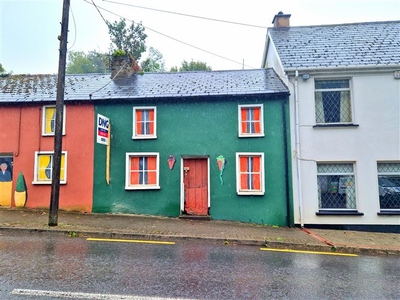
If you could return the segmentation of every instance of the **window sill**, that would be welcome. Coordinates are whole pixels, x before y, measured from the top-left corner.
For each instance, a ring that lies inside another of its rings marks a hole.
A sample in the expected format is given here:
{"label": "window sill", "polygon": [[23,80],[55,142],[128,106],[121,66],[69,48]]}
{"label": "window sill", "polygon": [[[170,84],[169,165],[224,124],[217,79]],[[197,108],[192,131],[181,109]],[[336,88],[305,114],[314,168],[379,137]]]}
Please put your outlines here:
{"label": "window sill", "polygon": [[362,216],[365,214],[354,210],[321,210],[315,213],[318,216],[322,216],[331,215],[329,216],[336,215],[341,215],[346,216],[344,215],[357,216]]}
{"label": "window sill", "polygon": [[266,136],[263,134],[239,134],[239,136],[237,137],[242,138],[258,138]]}
{"label": "window sill", "polygon": [[[35,185],[51,185],[52,183],[52,181],[33,181],[32,184]],[[60,181],[61,186],[62,185],[64,185],[68,182],[64,181]]]}
{"label": "window sill", "polygon": [[144,136],[134,136],[131,138],[135,140],[146,139],[157,139],[157,136],[153,135],[147,135],[149,136],[142,135]]}
{"label": "window sill", "polygon": [[348,124],[341,124],[336,123],[332,124],[317,124],[312,127],[315,128],[339,128],[337,127],[344,128],[355,128],[359,127],[359,124],[352,124],[354,123]]}
{"label": "window sill", "polygon": [[264,194],[264,192],[237,192],[237,195],[242,196],[263,196]]}
{"label": "window sill", "polygon": [[146,186],[127,186],[126,185],[125,190],[159,190],[160,188],[160,186],[148,186],[144,185]]}
{"label": "window sill", "polygon": [[378,216],[385,215],[400,215],[400,210],[384,210],[386,211],[381,211],[377,213]]}

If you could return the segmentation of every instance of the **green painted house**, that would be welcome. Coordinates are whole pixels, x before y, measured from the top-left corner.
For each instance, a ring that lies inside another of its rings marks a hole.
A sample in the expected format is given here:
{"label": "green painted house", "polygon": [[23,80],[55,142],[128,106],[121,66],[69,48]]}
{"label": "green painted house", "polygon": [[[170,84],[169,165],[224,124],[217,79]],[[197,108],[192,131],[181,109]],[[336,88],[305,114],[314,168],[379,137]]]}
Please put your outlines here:
{"label": "green painted house", "polygon": [[93,213],[117,213],[157,215],[174,217],[187,216],[284,226],[293,224],[291,183],[288,174],[290,169],[288,91],[273,69],[172,73],[156,73],[134,74],[126,78],[112,79],[100,75],[93,81],[93,76],[83,92],[87,91],[95,109],[95,139],[100,141],[94,145],[94,172]]}

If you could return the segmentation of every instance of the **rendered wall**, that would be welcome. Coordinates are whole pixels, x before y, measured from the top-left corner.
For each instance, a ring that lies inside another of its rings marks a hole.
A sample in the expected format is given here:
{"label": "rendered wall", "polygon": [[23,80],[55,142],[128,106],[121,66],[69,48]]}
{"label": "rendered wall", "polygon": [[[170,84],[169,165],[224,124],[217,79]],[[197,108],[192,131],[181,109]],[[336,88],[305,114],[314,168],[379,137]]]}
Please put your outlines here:
{"label": "rendered wall", "polygon": [[[34,176],[35,151],[54,151],[54,136],[42,136],[41,128],[42,118],[42,106],[36,105],[34,106],[8,107],[1,107],[2,119],[0,123],[0,153],[8,153],[13,156],[12,205],[14,207],[14,194],[17,177],[21,170],[24,175],[27,187],[27,198],[26,207],[33,208],[49,208],[51,188],[51,184],[32,184]],[[63,138],[62,150],[67,152],[67,184],[60,186],[60,196],[59,205],[60,209],[91,212],[92,208],[93,164],[93,105],[66,105],[66,134]]]}
{"label": "rendered wall", "polygon": [[[210,215],[212,219],[229,220],[267,224],[286,225],[286,190],[283,123],[282,116],[282,99],[273,100],[237,98],[239,100],[208,102],[191,100],[182,100],[178,103],[167,102],[132,104],[97,105],[94,111],[109,118],[112,126],[111,155],[111,184],[107,185],[105,179],[105,171],[106,149],[104,145],[95,144],[95,168],[93,212],[104,212],[148,214],[179,217],[181,198],[181,155],[205,155],[210,157]],[[130,191],[124,190],[125,176],[125,152],[160,152],[160,190]],[[265,152],[265,196],[237,196],[236,191],[236,167],[235,156],[236,152]],[[265,138],[238,138],[238,104],[254,104],[264,102],[264,124]],[[146,106],[153,105],[157,107],[157,140],[132,140],[132,124],[133,106]],[[216,157],[222,154],[228,161],[223,175],[224,185],[220,183],[218,167]],[[169,169],[167,161],[170,154],[176,156],[176,163],[173,170]]]}
{"label": "rendered wall", "polygon": [[[314,81],[314,76],[307,81],[299,80],[300,126],[301,152],[301,167],[303,206],[303,216],[305,224],[350,224],[373,225],[400,225],[399,215],[379,215],[379,195],[377,177],[377,162],[384,161],[400,162],[400,80],[393,79],[393,72],[382,74],[342,74],[346,78],[351,78],[353,121],[358,127],[343,127],[315,128]],[[317,181],[317,162],[355,162],[355,174],[357,210],[365,215],[362,216],[317,216],[318,206]],[[299,205],[300,206],[298,193],[296,189],[297,185],[296,163],[293,159],[294,201],[295,223],[300,223]],[[294,132],[294,119],[291,119],[293,132]]]}

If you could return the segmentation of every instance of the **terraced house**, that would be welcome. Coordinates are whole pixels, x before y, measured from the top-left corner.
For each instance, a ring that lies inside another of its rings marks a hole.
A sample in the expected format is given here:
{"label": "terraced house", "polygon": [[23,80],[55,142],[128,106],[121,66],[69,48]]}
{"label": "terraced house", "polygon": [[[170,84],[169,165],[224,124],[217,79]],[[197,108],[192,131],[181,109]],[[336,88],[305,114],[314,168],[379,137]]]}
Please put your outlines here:
{"label": "terraced house", "polygon": [[374,227],[378,230],[400,231],[400,33],[400,21],[395,21],[313,26],[290,26],[290,14],[278,13],[273,20],[274,26],[268,30],[262,64],[265,67],[273,67],[289,88],[290,92],[293,169],[295,223],[299,225],[353,228],[370,228]]}
{"label": "terraced house", "polygon": [[[65,95],[65,127],[63,139],[63,154],[60,208],[100,213],[126,213],[171,216],[191,216],[224,220],[231,220],[283,226],[293,224],[290,175],[288,89],[272,69],[230,71],[128,74],[119,78],[109,75],[67,75]],[[0,79],[0,108],[4,117],[0,126],[0,134],[4,142],[0,146],[0,154],[13,173],[7,202],[3,201],[0,205],[15,205],[12,192],[15,188],[17,175],[21,170],[25,177],[28,193],[26,207],[48,207],[50,195],[51,161],[52,154],[55,90],[55,76],[12,76]]]}

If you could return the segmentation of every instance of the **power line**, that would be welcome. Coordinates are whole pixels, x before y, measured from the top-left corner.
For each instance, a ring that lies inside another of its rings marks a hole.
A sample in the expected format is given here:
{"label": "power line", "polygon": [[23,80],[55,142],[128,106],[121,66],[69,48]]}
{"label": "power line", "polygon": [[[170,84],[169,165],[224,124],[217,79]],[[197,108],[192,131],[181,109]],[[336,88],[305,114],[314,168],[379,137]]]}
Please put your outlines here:
{"label": "power line", "polygon": [[107,26],[107,22],[101,13],[97,6],[94,2],[95,1],[91,0],[93,5],[94,5],[98,12],[102,18],[103,20],[106,24]]}
{"label": "power line", "polygon": [[258,28],[267,29],[267,27],[265,26],[256,25],[243,23],[225,20],[211,18],[200,16],[193,15],[182,13],[175,12],[147,7],[139,6],[131,4],[123,3],[108,0],[104,0],[102,1],[106,2],[138,8],[143,9],[150,10],[159,12],[173,14],[182,16],[195,18],[207,20],[211,20],[211,21],[227,23],[232,24],[244,26],[254,27]]}
{"label": "power line", "polygon": [[[144,28],[154,32],[158,34],[188,46],[204,52],[209,54],[234,63],[251,68],[255,69],[255,67],[247,65],[244,65],[243,62],[239,62],[228,58],[223,56],[209,51],[193,45],[172,37],[150,28],[146,26],[143,26]],[[95,5],[96,8],[99,12],[100,14],[99,8],[113,15],[117,16],[121,18],[126,19],[126,18],[120,15],[102,7]],[[93,4],[88,1],[89,0],[83,0],[89,4]],[[103,20],[107,25],[107,22],[102,15]],[[128,18],[129,21],[134,22],[133,20],[129,19]]]}

